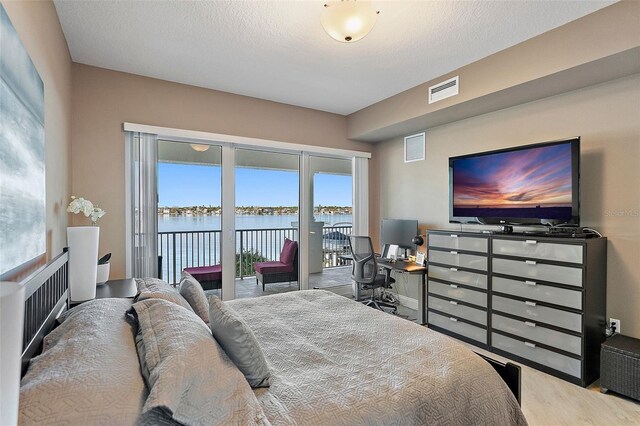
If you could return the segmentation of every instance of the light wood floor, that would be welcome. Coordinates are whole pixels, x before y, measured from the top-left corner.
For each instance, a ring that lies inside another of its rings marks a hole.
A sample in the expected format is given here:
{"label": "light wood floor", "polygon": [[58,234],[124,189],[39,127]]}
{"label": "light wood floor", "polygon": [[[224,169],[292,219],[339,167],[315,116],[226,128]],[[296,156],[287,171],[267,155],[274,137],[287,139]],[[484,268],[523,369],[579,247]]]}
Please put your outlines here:
{"label": "light wood floor", "polygon": [[[545,425],[605,425],[609,426],[620,425],[640,425],[640,403],[613,393],[601,394],[599,390],[599,381],[585,389],[526,366],[522,365],[522,409],[530,426]],[[503,361],[509,360],[465,343],[461,342],[473,350]]]}

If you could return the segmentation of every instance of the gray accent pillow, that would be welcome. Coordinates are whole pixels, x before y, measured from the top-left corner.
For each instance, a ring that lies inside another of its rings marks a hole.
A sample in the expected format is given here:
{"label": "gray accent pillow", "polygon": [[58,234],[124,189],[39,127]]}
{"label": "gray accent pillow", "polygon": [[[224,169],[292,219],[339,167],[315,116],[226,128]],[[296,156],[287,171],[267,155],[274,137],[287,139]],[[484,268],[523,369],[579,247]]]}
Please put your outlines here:
{"label": "gray accent pillow", "polygon": [[148,299],[135,303],[132,307],[138,324],[141,343],[139,349],[144,363],[142,367],[147,369],[149,395],[142,410],[143,417],[156,411],[164,412],[174,420],[183,424],[194,425],[232,424],[253,425],[269,424],[257,399],[241,373],[212,337],[209,329],[194,313],[164,299]]}
{"label": "gray accent pillow", "polygon": [[165,281],[155,278],[144,278],[140,279],[136,278],[136,284],[138,289],[138,293],[135,298],[134,302],[145,300],[152,298],[157,298],[166,300],[181,306],[190,311],[193,311],[190,305],[178,291]]}
{"label": "gray accent pillow", "polygon": [[227,354],[245,376],[250,385],[255,388],[269,386],[271,373],[263,352],[253,332],[242,318],[231,308],[214,295],[209,298],[209,309],[210,327],[214,337]]}
{"label": "gray accent pillow", "polygon": [[21,382],[19,409],[19,425],[43,424],[76,425],[103,424],[132,425],[136,423],[147,395],[145,384],[141,374],[132,329],[125,319],[125,313],[131,306],[132,300],[109,298],[89,301],[75,307],[64,315],[62,323],[44,338],[43,353],[32,359],[28,369]]}
{"label": "gray accent pillow", "polygon": [[189,304],[193,310],[205,323],[209,324],[209,311],[208,300],[200,283],[190,274],[183,271],[180,283],[179,292]]}

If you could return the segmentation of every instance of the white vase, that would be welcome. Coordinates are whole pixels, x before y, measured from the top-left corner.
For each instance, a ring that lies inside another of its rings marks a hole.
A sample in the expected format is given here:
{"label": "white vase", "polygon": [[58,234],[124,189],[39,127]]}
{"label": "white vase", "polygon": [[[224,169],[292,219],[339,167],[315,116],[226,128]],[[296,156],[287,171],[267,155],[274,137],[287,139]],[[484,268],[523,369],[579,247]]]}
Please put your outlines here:
{"label": "white vase", "polygon": [[0,361],[0,396],[0,425],[13,425],[17,424],[18,415],[22,345],[24,310],[24,286],[13,282],[0,282]]}
{"label": "white vase", "polygon": [[101,285],[107,282],[109,278],[110,270],[110,263],[105,263],[107,264],[103,264],[97,265],[97,274],[96,285]]}
{"label": "white vase", "polygon": [[99,227],[95,226],[88,226],[84,227],[67,227],[67,235],[69,251],[69,282],[70,300],[73,302],[79,302],[94,299],[96,294],[97,266],[99,238]]}

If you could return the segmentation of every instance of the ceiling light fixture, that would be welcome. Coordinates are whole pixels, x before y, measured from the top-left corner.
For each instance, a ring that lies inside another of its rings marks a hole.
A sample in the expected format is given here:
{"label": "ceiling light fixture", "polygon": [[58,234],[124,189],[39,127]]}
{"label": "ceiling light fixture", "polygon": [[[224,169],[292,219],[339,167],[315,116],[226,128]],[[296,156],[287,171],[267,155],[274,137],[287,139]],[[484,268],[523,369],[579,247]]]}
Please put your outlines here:
{"label": "ceiling light fixture", "polygon": [[210,146],[208,145],[194,144],[190,144],[191,148],[196,151],[199,152],[204,152],[208,150]]}
{"label": "ceiling light fixture", "polygon": [[367,35],[372,29],[376,22],[377,16],[380,12],[375,10],[370,1],[345,0],[326,2],[321,18],[321,22],[324,29],[331,37],[338,41],[348,43],[358,41]]}

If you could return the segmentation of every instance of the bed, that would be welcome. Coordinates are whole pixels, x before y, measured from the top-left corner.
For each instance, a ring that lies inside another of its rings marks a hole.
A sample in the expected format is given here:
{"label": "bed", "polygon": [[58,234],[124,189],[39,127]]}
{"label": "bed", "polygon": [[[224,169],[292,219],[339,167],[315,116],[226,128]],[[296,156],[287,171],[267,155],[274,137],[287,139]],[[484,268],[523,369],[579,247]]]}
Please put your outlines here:
{"label": "bed", "polygon": [[[143,328],[143,316],[155,328],[146,334],[154,336],[154,344],[180,356],[156,362],[157,369],[147,371],[146,362],[155,362],[155,356],[141,357],[139,336],[131,322],[132,301],[123,299],[105,299],[88,302],[65,312],[56,301],[51,307],[52,315],[39,313],[44,323],[33,336],[25,335],[25,364],[29,365],[21,383],[20,424],[204,424],[306,425],[407,424],[527,424],[518,404],[519,370],[491,363],[449,338],[411,322],[372,309],[327,291],[311,290],[224,302],[251,330],[263,352],[270,371],[270,386],[251,388],[237,367],[211,337],[211,331],[195,314],[174,303],[152,299],[137,302],[138,330]],[[56,316],[63,322],[43,339]],[[164,342],[155,335],[163,332],[161,328],[170,329]],[[43,341],[41,354],[31,358],[37,350],[38,341]],[[47,277],[38,277],[42,289],[47,287]],[[502,377],[516,379],[510,388]]]}

